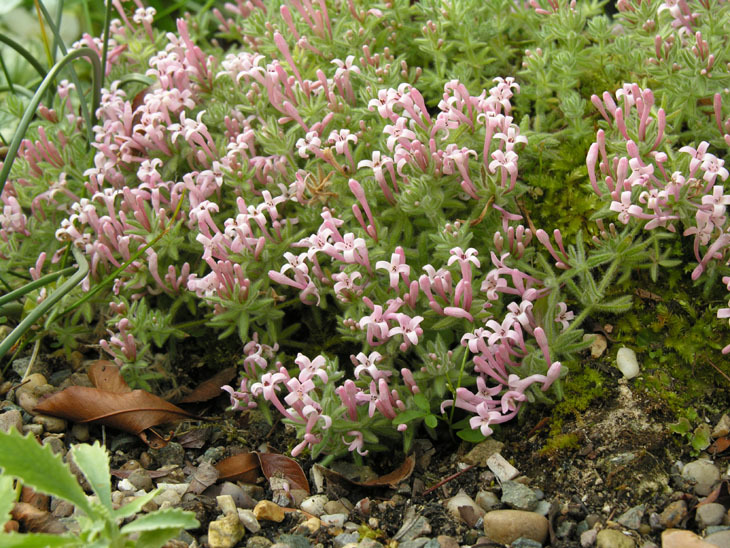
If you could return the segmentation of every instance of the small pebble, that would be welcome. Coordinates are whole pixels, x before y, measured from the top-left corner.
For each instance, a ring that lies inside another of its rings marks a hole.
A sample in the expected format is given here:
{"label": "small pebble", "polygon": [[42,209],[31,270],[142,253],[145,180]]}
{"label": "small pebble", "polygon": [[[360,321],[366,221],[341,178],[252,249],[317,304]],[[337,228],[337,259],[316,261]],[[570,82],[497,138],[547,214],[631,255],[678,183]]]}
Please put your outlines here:
{"label": "small pebble", "polygon": [[67,425],[67,421],[61,418],[40,414],[33,417],[33,423],[42,425],[46,432],[55,433],[62,433],[66,431]]}
{"label": "small pebble", "polygon": [[270,501],[262,500],[257,503],[253,510],[255,517],[259,520],[280,522],[284,520],[285,514],[282,508],[278,505]]}
{"label": "small pebble", "polygon": [[488,459],[493,455],[500,452],[505,447],[503,443],[489,437],[488,439],[474,446],[462,459],[464,463],[481,467],[486,467]]}
{"label": "small pebble", "polygon": [[230,495],[238,508],[251,509],[255,507],[256,501],[249,496],[241,487],[234,483],[227,481],[220,486],[220,495]]}
{"label": "small pebble", "polygon": [[485,514],[483,524],[485,535],[494,541],[508,544],[521,537],[529,538],[542,543],[547,538],[548,530],[548,522],[545,517],[535,513],[519,510],[495,510]]}
{"label": "small pebble", "polygon": [[687,530],[670,529],[663,531],[661,536],[662,548],[717,548],[717,546],[706,541],[694,533]]}
{"label": "small pebble", "polygon": [[343,527],[345,522],[347,518],[347,514],[324,514],[319,517],[323,526],[330,527]]}
{"label": "small pebble", "polygon": [[216,497],[217,505],[219,509],[224,515],[237,514],[237,510],[236,505],[232,496],[228,495],[220,495]]}
{"label": "small pebble", "polygon": [[482,517],[486,513],[484,509],[477,505],[475,501],[462,490],[460,490],[456,495],[445,501],[446,510],[457,520],[464,521],[459,507],[467,507],[471,509],[477,517]]}
{"label": "small pebble", "polygon": [[715,545],[720,548],[730,548],[730,530],[724,530],[708,534],[705,538],[705,542]]}
{"label": "small pebble", "polygon": [[208,544],[210,548],[233,548],[243,537],[245,533],[244,528],[239,520],[237,515],[227,515],[214,521],[210,522],[208,529]]}
{"label": "small pebble", "polygon": [[320,529],[322,524],[318,517],[312,517],[299,524],[295,529],[295,533],[305,535],[312,535],[317,533]]}
{"label": "small pebble", "polygon": [[511,480],[515,478],[519,475],[519,471],[498,453],[495,453],[487,459],[487,467],[493,472],[500,482],[503,482]]}
{"label": "small pebble", "polygon": [[685,465],[682,470],[682,477],[686,480],[690,481],[694,483],[694,493],[701,496],[706,496],[711,492],[713,487],[720,479],[720,473],[718,469],[710,460],[704,459],[698,459]]}
{"label": "small pebble", "polygon": [[484,511],[488,511],[493,509],[497,507],[500,503],[499,499],[496,494],[490,491],[480,490],[476,496],[475,501]]}
{"label": "small pebble", "polygon": [[631,348],[623,347],[618,350],[616,358],[616,365],[626,379],[630,379],[636,377],[639,373],[639,366],[636,354]]}
{"label": "small pebble", "polygon": [[89,429],[89,424],[84,424],[76,423],[71,426],[71,431],[76,440],[81,443],[87,442],[90,438]]}
{"label": "small pebble", "polygon": [[154,487],[152,480],[148,471],[142,468],[139,468],[132,471],[128,477],[129,482],[134,486],[135,490],[143,490],[147,492],[151,491]]}
{"label": "small pebble", "polygon": [[662,528],[669,529],[673,528],[681,522],[687,514],[687,503],[683,500],[678,500],[669,504],[662,512],[659,516],[659,523]]}
{"label": "small pebble", "polygon": [[327,496],[322,494],[317,494],[309,497],[303,500],[300,506],[300,509],[308,513],[318,517],[325,513],[325,506],[329,501]]}
{"label": "small pebble", "polygon": [[580,542],[582,548],[589,548],[595,544],[597,537],[598,531],[595,529],[590,529],[580,534]]}
{"label": "small pebble", "polygon": [[638,530],[641,524],[641,521],[647,506],[643,505],[638,505],[631,508],[619,516],[616,521],[620,524],[629,529]]}
{"label": "small pebble", "polygon": [[635,548],[635,543],[633,539],[619,531],[611,529],[605,529],[598,532],[596,539],[596,548]]}
{"label": "small pebble", "polygon": [[248,539],[246,544],[246,548],[269,548],[274,544],[268,538],[261,536],[253,536]]}
{"label": "small pebble", "polygon": [[13,409],[0,414],[0,431],[5,432],[9,432],[10,428],[13,427],[19,432],[22,430],[23,424],[22,415],[20,411]]}
{"label": "small pebble", "polygon": [[724,414],[720,419],[713,429],[711,434],[713,438],[717,438],[721,437],[726,436],[730,433],[730,415]]}
{"label": "small pebble", "polygon": [[514,481],[506,481],[502,483],[502,493],[501,502],[513,508],[519,510],[531,511],[536,508],[538,501],[537,496],[534,491],[525,485]]}
{"label": "small pebble", "polygon": [[718,503],[710,503],[699,505],[696,509],[696,519],[700,528],[705,528],[709,526],[717,525],[721,524],[726,514],[726,511],[723,505]]}
{"label": "small pebble", "polygon": [[325,503],[324,508],[326,514],[340,514],[338,513],[349,515],[352,506],[351,504],[349,508],[339,500],[332,500]]}
{"label": "small pebble", "polygon": [[238,507],[237,512],[239,520],[248,531],[255,534],[261,530],[261,527],[255,515],[252,510],[239,508]]}

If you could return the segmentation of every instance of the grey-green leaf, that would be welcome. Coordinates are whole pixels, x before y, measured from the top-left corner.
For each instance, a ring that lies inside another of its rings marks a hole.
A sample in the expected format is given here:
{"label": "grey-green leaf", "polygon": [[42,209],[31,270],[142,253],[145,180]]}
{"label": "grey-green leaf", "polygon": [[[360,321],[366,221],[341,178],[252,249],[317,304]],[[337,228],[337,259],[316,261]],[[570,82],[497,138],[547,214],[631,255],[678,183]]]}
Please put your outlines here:
{"label": "grey-green leaf", "polygon": [[89,515],[93,515],[93,508],[76,479],[60,456],[53,453],[50,446],[42,446],[30,435],[23,437],[14,428],[8,433],[0,432],[0,465],[6,474],[19,478],[26,484],[41,492],[59,497],[73,503]]}
{"label": "grey-green leaf", "polygon": [[71,453],[74,461],[86,478],[102,504],[111,511],[112,509],[110,476],[109,459],[106,451],[97,441],[92,445],[86,444],[73,446]]}
{"label": "grey-green leaf", "polygon": [[199,522],[195,518],[193,513],[174,508],[162,510],[147,514],[124,526],[121,530],[122,534],[127,534],[135,532],[150,531],[161,529],[180,528],[194,528],[199,526]]}
{"label": "grey-green leaf", "polygon": [[137,497],[133,500],[112,513],[113,517],[116,519],[123,519],[134,515],[141,511],[142,508],[156,496],[158,495],[161,489],[157,488],[142,496]]}
{"label": "grey-green leaf", "polygon": [[16,533],[4,534],[0,533],[0,545],[4,548],[51,548],[75,546],[80,546],[81,544],[78,538],[69,537],[49,534],[20,534]]}
{"label": "grey-green leaf", "polygon": [[7,476],[0,476],[0,530],[9,519],[11,510],[12,510],[16,496],[13,487],[13,481],[11,477]]}

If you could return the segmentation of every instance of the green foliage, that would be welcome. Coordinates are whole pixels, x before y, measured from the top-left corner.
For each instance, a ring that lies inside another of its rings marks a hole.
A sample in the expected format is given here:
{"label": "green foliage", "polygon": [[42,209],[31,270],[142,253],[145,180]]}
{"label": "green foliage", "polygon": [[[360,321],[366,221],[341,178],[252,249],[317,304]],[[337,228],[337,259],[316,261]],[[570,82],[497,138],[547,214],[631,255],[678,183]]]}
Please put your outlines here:
{"label": "green foliage", "polygon": [[130,547],[159,548],[185,528],[194,528],[199,526],[192,513],[174,509],[156,511],[139,517],[119,528],[120,521],[135,515],[158,494],[158,489],[138,498],[115,511],[112,505],[108,454],[97,441],[94,445],[85,444],[73,446],[69,454],[94,491],[98,502],[89,499],[60,455],[54,454],[50,446],[41,446],[32,435],[23,437],[13,429],[8,433],[0,432],[0,467],[3,473],[0,477],[0,527],[6,522],[16,495],[11,483],[14,478],[40,492],[71,502],[86,514],[78,518],[81,531],[78,536],[37,534],[0,533],[0,543],[3,547],[66,546],[94,546],[109,548],[125,548]]}

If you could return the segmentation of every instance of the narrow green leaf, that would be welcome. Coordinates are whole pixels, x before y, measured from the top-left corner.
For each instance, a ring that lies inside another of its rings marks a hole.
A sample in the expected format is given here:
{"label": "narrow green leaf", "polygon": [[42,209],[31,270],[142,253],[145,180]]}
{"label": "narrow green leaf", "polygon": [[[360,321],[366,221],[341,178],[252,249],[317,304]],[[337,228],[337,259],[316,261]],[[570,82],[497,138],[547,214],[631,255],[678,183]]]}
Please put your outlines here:
{"label": "narrow green leaf", "polygon": [[109,462],[108,454],[98,441],[94,445],[84,444],[75,446],[70,450],[74,461],[86,478],[99,499],[100,503],[112,511],[110,475]]}
{"label": "narrow green leaf", "polygon": [[174,508],[160,510],[144,515],[132,522],[122,527],[121,532],[126,535],[134,532],[151,531],[161,529],[180,528],[194,528],[200,525],[195,518],[193,513]]}
{"label": "narrow green leaf", "polygon": [[135,499],[112,513],[114,519],[123,519],[134,515],[141,511],[142,507],[152,500],[156,496],[158,495],[161,489],[157,488],[142,496],[134,498]]}
{"label": "narrow green leaf", "polygon": [[11,510],[13,508],[16,496],[13,487],[13,481],[11,477],[7,476],[0,476],[0,530],[9,519]]}
{"label": "narrow green leaf", "polygon": [[10,534],[0,534],[0,545],[4,548],[51,548],[71,546],[81,546],[81,541],[77,538],[48,534],[24,534],[12,533]]}
{"label": "narrow green leaf", "polygon": [[6,474],[19,478],[26,484],[41,492],[53,495],[73,503],[89,515],[94,515],[94,511],[83,490],[67,466],[62,460],[61,456],[53,453],[50,446],[41,446],[31,434],[23,438],[14,428],[8,433],[0,432],[0,465]]}

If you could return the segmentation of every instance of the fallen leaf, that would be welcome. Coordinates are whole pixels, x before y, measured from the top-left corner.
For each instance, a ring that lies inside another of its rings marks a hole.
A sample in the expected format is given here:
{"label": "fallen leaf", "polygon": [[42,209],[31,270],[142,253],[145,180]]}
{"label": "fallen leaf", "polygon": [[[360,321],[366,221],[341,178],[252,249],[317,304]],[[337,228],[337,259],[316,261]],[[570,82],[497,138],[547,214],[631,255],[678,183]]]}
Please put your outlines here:
{"label": "fallen leaf", "polygon": [[144,431],[159,424],[173,422],[188,418],[198,418],[192,414],[146,391],[139,390],[123,393],[112,392],[88,387],[72,386],[50,396],[42,401],[34,408],[34,412],[60,417],[79,423],[93,423],[100,424],[138,435]]}
{"label": "fallen leaf", "polygon": [[132,391],[122,376],[120,367],[114,363],[107,360],[98,360],[90,366],[87,375],[95,388],[115,393],[127,393]]}
{"label": "fallen leaf", "polygon": [[297,462],[290,458],[280,454],[268,453],[256,453],[259,459],[263,475],[268,479],[272,477],[282,477],[288,481],[291,489],[300,489],[306,491],[309,495],[310,489],[307,479],[302,469]]}
{"label": "fallen leaf", "polygon": [[202,462],[194,471],[190,480],[188,491],[197,494],[201,494],[208,487],[216,482],[219,477],[219,472],[213,465],[208,462]]}
{"label": "fallen leaf", "polygon": [[255,453],[244,452],[227,458],[222,460],[215,465],[220,474],[218,480],[237,481],[242,481],[248,483],[255,483],[260,475],[260,465],[259,460]]}
{"label": "fallen leaf", "polygon": [[385,475],[369,480],[362,482],[350,479],[339,473],[316,464],[314,465],[316,469],[322,473],[324,477],[331,481],[342,484],[345,483],[362,487],[381,487],[386,486],[394,488],[403,481],[409,478],[413,471],[415,466],[415,458],[410,454],[397,469]]}
{"label": "fallen leaf", "polygon": [[23,524],[26,530],[30,532],[42,533],[61,534],[66,532],[66,528],[58,519],[54,517],[47,511],[39,509],[31,504],[22,502],[15,503],[11,512],[12,518],[18,522]]}
{"label": "fallen leaf", "polygon": [[716,439],[713,443],[708,449],[709,452],[713,454],[722,453],[730,447],[730,436],[724,436]]}
{"label": "fallen leaf", "polygon": [[177,441],[183,448],[191,448],[198,449],[203,447],[209,438],[212,432],[212,428],[208,427],[203,428],[195,428],[178,436]]}
{"label": "fallen leaf", "polygon": [[221,371],[212,377],[202,383],[186,396],[177,403],[194,403],[208,401],[222,394],[221,386],[229,383],[237,374],[237,367],[230,367]]}
{"label": "fallen leaf", "polygon": [[234,481],[238,480],[253,484],[262,474],[267,479],[274,477],[279,477],[288,480],[291,489],[300,489],[310,493],[309,484],[303,471],[296,461],[281,454],[269,453],[250,453],[246,452],[226,458],[215,465],[220,473],[219,480]]}

